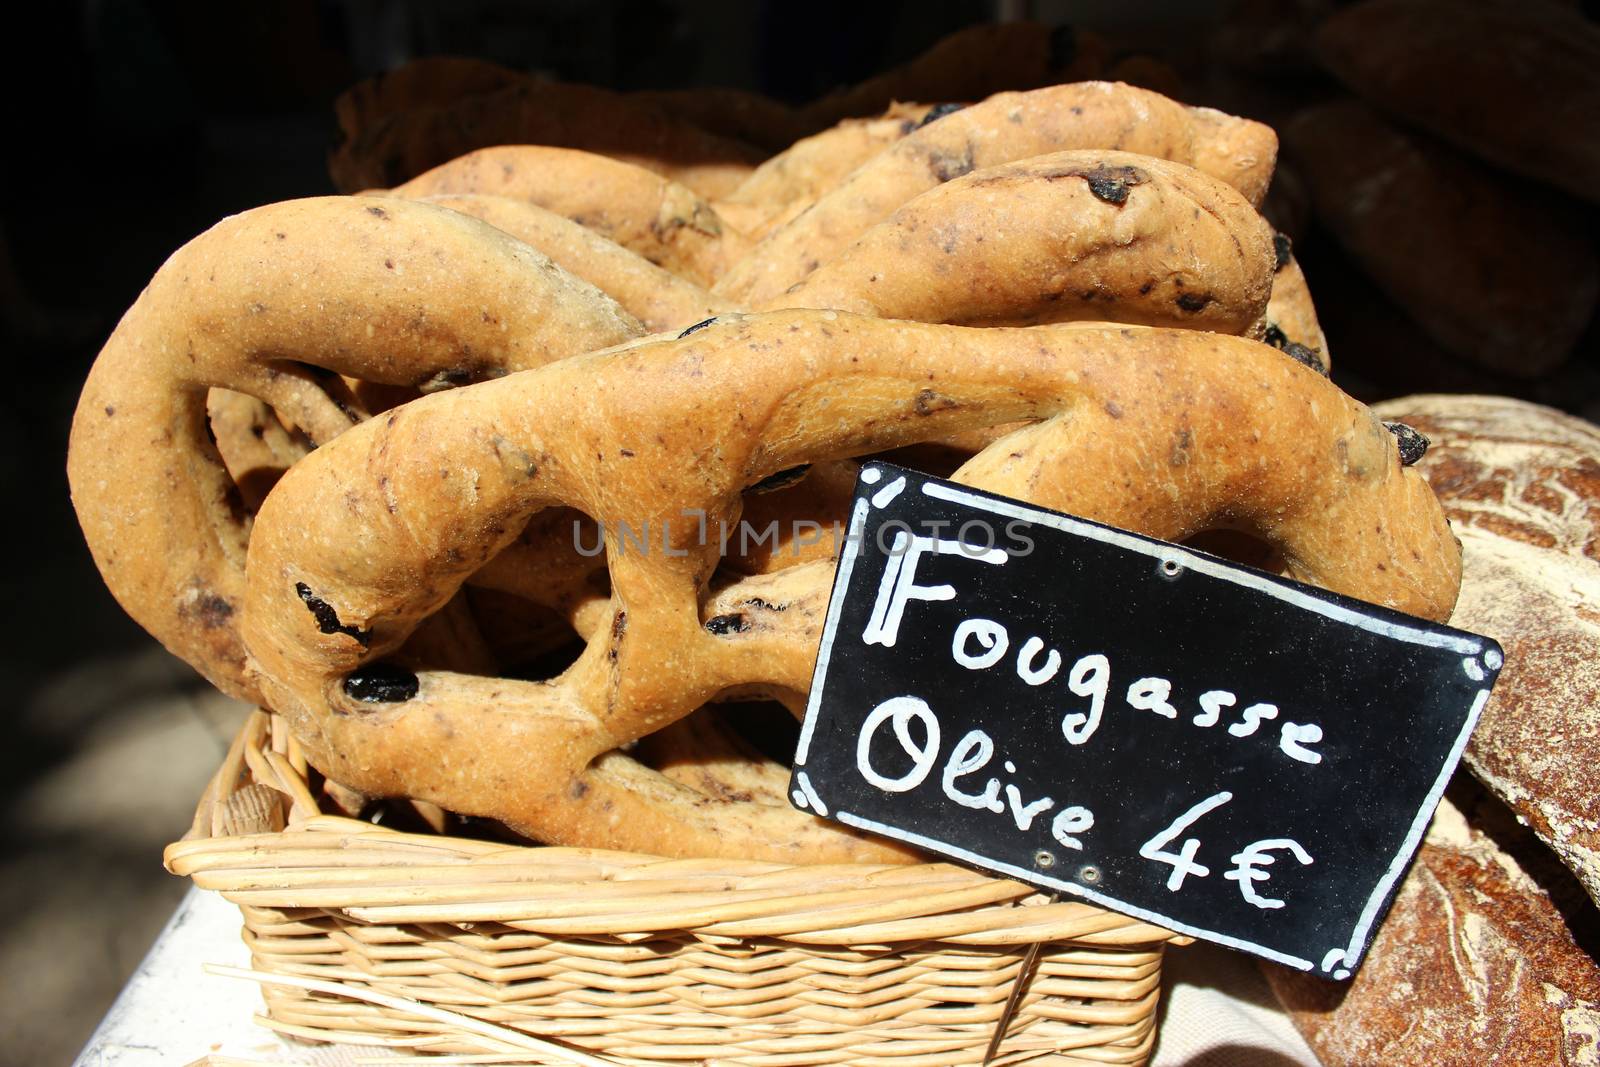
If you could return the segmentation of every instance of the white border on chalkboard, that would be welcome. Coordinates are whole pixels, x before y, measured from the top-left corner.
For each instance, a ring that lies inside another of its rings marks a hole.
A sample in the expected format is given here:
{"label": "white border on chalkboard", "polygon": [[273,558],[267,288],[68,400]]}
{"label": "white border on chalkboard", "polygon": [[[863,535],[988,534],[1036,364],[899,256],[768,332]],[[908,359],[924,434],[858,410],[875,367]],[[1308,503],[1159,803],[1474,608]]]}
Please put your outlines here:
{"label": "white border on chalkboard", "polygon": [[[1374,617],[1169,543],[1151,541],[1125,532],[1015,502],[978,495],[932,480],[924,480],[919,488],[926,495],[1000,516],[1018,519],[1128,549],[1159,560],[1175,559],[1191,570],[1258,591],[1295,606],[1394,640],[1476,656],[1488,647],[1481,640],[1425,630]],[[1283,953],[1249,941],[1188,924],[1071,882],[982,856],[959,847],[840,810],[830,816],[842,823],[906,842],[1030,884],[1045,885],[1179,933],[1199,937],[1309,972],[1318,968],[1313,961]],[[1399,848],[1361,913],[1349,945],[1326,953],[1323,968],[1356,960],[1385,901],[1417,848],[1489,696],[1489,688],[1478,690],[1463,726]],[[869,504],[864,497],[855,502],[834,585],[834,595],[847,586],[862,544]],[[820,708],[822,685],[812,684],[794,760],[796,772],[805,765]],[[824,678],[830,660],[844,598],[832,595],[813,677]],[[860,479],[871,485],[881,480],[885,469],[871,466],[863,468]],[[826,811],[808,778],[805,792],[818,811]],[[1336,977],[1348,977],[1348,970],[1337,970]]]}
{"label": "white border on chalkboard", "polygon": [[1266,576],[1238,568],[1167,543],[1155,543],[1124,532],[1012,502],[995,500],[929,481],[920,486],[923,494],[1008,517],[1020,519],[1135,551],[1159,559],[1178,559],[1189,569],[1259,591],[1286,602],[1343,623],[1409,643],[1450,650],[1469,656],[1481,654],[1486,646],[1480,641],[1419,629],[1376,618],[1273,581]]}
{"label": "white border on chalkboard", "polygon": [[1486,687],[1476,694],[1463,729],[1457,737],[1436,781],[1421,806],[1400,848],[1392,860],[1388,869],[1364,908],[1343,958],[1348,961],[1356,959],[1377,915],[1392,888],[1403,872],[1426,831],[1433,814],[1456,767],[1490,694]]}
{"label": "white border on chalkboard", "polygon": [[[858,555],[857,549],[864,529],[869,507],[867,499],[858,499],[853,509],[845,545],[838,568],[834,592],[846,588]],[[825,676],[838,626],[838,618],[843,606],[843,596],[832,595],[827,613],[821,645],[813,674],[813,679]],[[794,760],[795,768],[805,765],[820,705],[821,686],[812,684]],[[878,479],[866,479],[870,484]]]}

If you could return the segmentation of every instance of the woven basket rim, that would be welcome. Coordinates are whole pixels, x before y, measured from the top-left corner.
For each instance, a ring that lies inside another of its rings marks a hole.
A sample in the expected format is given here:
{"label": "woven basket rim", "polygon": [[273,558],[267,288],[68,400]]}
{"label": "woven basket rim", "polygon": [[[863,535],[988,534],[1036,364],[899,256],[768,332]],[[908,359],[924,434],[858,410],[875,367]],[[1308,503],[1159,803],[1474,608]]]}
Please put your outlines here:
{"label": "woven basket rim", "polygon": [[1160,927],[1073,899],[1052,899],[1029,886],[942,862],[798,865],[756,860],[679,859],[613,850],[486,841],[444,834],[410,833],[323,811],[311,786],[311,770],[281,717],[259,708],[250,713],[201,797],[191,831],[164,851],[166,868],[243,906],[334,909],[360,922],[378,924],[494,924],[547,935],[636,939],[686,930],[706,939],[762,938],[863,949],[930,940],[952,945],[997,946],[1063,941],[1126,948],[1189,941]]}

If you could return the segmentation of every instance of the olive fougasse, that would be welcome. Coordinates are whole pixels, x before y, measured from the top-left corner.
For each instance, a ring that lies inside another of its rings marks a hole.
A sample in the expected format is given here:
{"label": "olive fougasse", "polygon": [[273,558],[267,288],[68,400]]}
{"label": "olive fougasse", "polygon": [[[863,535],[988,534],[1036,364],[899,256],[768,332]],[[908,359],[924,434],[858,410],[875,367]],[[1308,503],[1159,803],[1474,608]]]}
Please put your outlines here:
{"label": "olive fougasse", "polygon": [[[768,160],[654,168],[555,144],[407,147],[401,120],[348,131],[341,167],[382,141],[411,172],[396,188],[264,206],[223,221],[179,250],[157,273],[95,362],[74,421],[69,470],[80,521],[109,587],[140,623],[227,692],[273,710],[320,773],[365,796],[418,798],[546,842],[672,854],[808,862],[908,862],[914,852],[794,809],[771,762],[738,740],[738,714],[689,718],[719,696],[804,708],[858,459],[884,453],[928,458],[958,482],[1177,541],[1221,525],[1252,527],[1292,562],[1292,576],[1435,619],[1450,613],[1460,562],[1432,496],[1415,472],[1380,476],[1420,454],[1416,436],[1389,430],[1327,380],[1292,365],[1327,361],[1304,278],[1257,209],[1271,175],[1276,139],[1267,127],[1120,83],[1082,82],[890,104],[907,80],[819,102],[793,146]],[[578,99],[505,74],[487,91],[528,122],[531,102]],[[727,757],[645,762],[660,731]],[[1091,63],[1098,44],[1061,37],[1075,52],[1053,62]],[[348,117],[359,128],[383,102],[381,86]],[[1156,476],[1140,464],[1145,454],[1176,457]],[[299,287],[311,276],[325,281],[310,307]]]}

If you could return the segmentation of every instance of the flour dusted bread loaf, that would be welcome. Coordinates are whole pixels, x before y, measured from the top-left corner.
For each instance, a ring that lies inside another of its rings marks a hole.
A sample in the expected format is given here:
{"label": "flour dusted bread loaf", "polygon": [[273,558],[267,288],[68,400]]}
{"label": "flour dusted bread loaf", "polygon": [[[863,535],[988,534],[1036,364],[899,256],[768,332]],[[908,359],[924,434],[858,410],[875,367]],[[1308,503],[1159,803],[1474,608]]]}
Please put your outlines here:
{"label": "flour dusted bread loaf", "polygon": [[1600,969],[1575,942],[1554,902],[1507,852],[1445,801],[1361,969],[1347,985],[1273,965],[1263,965],[1270,984],[1325,1067],[1486,1067],[1490,1065],[1581,1065],[1594,1063],[1600,1026]]}
{"label": "flour dusted bread loaf", "polygon": [[537,372],[426,396],[336,438],[291,468],[264,503],[250,535],[245,626],[252,663],[270,704],[288,718],[314,766],[365,794],[422,797],[456,812],[491,815],[540,840],[692,855],[771,856],[819,862],[890,858],[895,850],[786,808],[745,802],[716,805],[636,764],[624,747],[733,689],[797,694],[808,688],[834,563],[827,558],[705,590],[723,551],[678,525],[672,552],[609,555],[610,591],[571,618],[587,649],[560,679],[537,683],[447,671],[397,672],[388,654],[521,533],[524,521],[552,507],[574,508],[615,530],[700,512],[713,524],[738,517],[745,488],[809,462],[869,453],[1032,417],[1045,421],[999,440],[955,472],[955,480],[1177,541],[1220,523],[1244,523],[1281,549],[1291,574],[1378,603],[1441,619],[1455,601],[1458,550],[1426,485],[1405,464],[1391,432],[1327,381],[1256,341],[1199,331],[1091,324],[984,330],[865,318],[829,310],[724,317],[700,330],[556,362]]}
{"label": "flour dusted bread loaf", "polygon": [[1452,624],[1493,636],[1505,646],[1506,664],[1464,757],[1469,767],[1552,847],[1598,902],[1600,898],[1600,653],[1600,427],[1546,408],[1508,398],[1431,395],[1392,400],[1376,407],[1383,418],[1403,421],[1429,436],[1433,444],[1417,467],[1426,474],[1462,542],[1465,579]]}
{"label": "flour dusted bread loaf", "polygon": [[1521,377],[1541,376],[1565,361],[1594,311],[1600,276],[1593,248],[1555,199],[1519,181],[1504,178],[1443,146],[1402,131],[1359,102],[1349,101],[1314,107],[1300,114],[1283,132],[1286,149],[1310,185],[1317,215],[1386,292],[1444,347],[1491,370]]}
{"label": "flour dusted bread loaf", "polygon": [[[445,208],[400,200],[332,197],[273,204],[226,219],[172,255],[125,315],[90,370],[74,419],[67,468],[74,504],[92,553],[113,595],[138,622],[226,693],[259,703],[235,629],[250,525],[206,419],[207,394],[217,387],[254,396],[288,419],[321,448],[368,415],[342,378],[429,390],[505,374],[637,337],[642,327],[610,298],[499,230]],[[307,279],[317,279],[316,301],[308,300]]]}
{"label": "flour dusted bread loaf", "polygon": [[1347,85],[1376,105],[1504,169],[1592,200],[1600,199],[1600,30],[1583,16],[1550,3],[1518,3],[1507,0],[1371,0],[1339,11],[1320,26],[1316,45],[1323,62]]}

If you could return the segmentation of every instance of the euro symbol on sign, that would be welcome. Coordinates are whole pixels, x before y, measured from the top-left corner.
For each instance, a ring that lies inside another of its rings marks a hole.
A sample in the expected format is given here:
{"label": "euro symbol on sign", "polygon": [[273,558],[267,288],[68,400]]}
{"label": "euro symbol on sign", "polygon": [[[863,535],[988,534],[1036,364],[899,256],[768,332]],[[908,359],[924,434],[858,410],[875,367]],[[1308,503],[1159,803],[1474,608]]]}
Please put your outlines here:
{"label": "euro symbol on sign", "polygon": [[1265,897],[1257,893],[1253,883],[1267,881],[1270,877],[1270,872],[1258,868],[1274,863],[1276,857],[1269,854],[1272,849],[1282,849],[1291,852],[1302,865],[1310,865],[1314,860],[1298,843],[1290,839],[1264,839],[1253,843],[1230,858],[1235,865],[1234,869],[1224,873],[1224,878],[1238,882],[1242,894],[1247,902],[1260,909],[1274,909],[1286,906],[1284,900]]}

